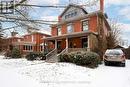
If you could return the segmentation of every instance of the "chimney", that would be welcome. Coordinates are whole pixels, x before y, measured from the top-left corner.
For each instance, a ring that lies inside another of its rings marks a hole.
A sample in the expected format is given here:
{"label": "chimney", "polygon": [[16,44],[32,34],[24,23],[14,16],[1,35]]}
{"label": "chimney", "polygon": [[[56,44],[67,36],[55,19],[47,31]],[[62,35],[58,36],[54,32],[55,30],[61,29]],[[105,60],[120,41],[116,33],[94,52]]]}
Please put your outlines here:
{"label": "chimney", "polygon": [[104,0],[100,0],[100,8],[101,12],[104,12]]}

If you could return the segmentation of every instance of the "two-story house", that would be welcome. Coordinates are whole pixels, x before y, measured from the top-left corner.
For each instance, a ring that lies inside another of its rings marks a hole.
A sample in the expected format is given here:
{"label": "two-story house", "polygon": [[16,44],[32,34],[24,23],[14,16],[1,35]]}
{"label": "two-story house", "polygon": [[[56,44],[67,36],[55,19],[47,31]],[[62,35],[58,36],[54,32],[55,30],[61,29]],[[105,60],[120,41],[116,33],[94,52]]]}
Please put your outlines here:
{"label": "two-story house", "polygon": [[109,35],[110,27],[107,20],[107,15],[103,13],[103,0],[100,0],[101,7],[99,11],[94,11],[96,12],[89,13],[82,7],[77,5],[71,4],[63,11],[59,17],[59,21],[58,23],[51,26],[51,31],[52,37],[49,37],[45,38],[46,42],[46,43],[50,43],[53,44],[53,49],[49,54],[54,52],[57,53],[61,53],[64,51],[72,50],[70,51],[79,50],[84,50],[84,48],[88,50],[92,50],[96,49],[100,47],[100,45],[102,46],[102,50],[105,50],[107,48],[107,44],[106,37]]}
{"label": "two-story house", "polygon": [[32,33],[21,36],[23,37],[18,37],[15,35],[10,37],[6,39],[7,45],[6,43],[7,49],[8,50],[12,50],[14,48],[18,48],[22,54],[26,54],[30,52],[42,52],[44,48],[44,43],[43,45],[44,39],[42,38],[49,37],[50,37],[50,35],[38,32],[32,32]]}
{"label": "two-story house", "polygon": [[42,52],[44,48],[44,43],[43,45],[44,39],[42,38],[49,37],[50,37],[50,35],[38,32],[34,32],[23,36],[23,41],[20,42],[20,44],[22,47],[22,49],[23,53],[34,52]]}

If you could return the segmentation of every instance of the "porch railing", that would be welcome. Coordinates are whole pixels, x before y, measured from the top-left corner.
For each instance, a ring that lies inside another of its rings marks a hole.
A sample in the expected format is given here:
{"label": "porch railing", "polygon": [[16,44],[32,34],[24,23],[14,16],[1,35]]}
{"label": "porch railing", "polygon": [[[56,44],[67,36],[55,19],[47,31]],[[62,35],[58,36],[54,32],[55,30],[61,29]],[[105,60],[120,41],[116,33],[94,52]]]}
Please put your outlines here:
{"label": "porch railing", "polygon": [[62,52],[57,55],[57,56],[67,53],[68,49],[69,48],[65,48]]}
{"label": "porch railing", "polygon": [[52,56],[57,55],[57,49],[55,49],[53,50],[46,55],[46,58],[47,60],[51,58]]}

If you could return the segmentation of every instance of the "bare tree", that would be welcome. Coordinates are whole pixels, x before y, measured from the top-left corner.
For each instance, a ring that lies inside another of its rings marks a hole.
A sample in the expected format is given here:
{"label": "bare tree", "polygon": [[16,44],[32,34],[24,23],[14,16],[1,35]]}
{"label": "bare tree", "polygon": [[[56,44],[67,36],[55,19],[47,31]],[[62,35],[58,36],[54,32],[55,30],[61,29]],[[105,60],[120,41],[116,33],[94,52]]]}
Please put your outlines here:
{"label": "bare tree", "polygon": [[120,40],[121,36],[120,38],[121,32],[121,26],[123,26],[119,23],[118,22],[117,20],[111,19],[109,22],[111,29],[111,30],[108,37],[107,38],[107,43],[108,41],[107,45],[109,49],[112,48],[113,48],[119,44],[120,42]]}

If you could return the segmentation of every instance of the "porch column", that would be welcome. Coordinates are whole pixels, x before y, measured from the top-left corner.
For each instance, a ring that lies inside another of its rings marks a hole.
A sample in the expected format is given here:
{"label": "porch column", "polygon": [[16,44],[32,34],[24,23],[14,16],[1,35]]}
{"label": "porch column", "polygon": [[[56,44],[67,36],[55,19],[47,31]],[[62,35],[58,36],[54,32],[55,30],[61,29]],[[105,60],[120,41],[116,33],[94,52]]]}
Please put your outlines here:
{"label": "porch column", "polygon": [[43,52],[45,52],[45,45],[46,41],[44,39],[43,44]]}
{"label": "porch column", "polygon": [[87,51],[90,51],[90,35],[88,35],[88,44]]}
{"label": "porch column", "polygon": [[68,38],[66,38],[66,50],[68,47]]}
{"label": "porch column", "polygon": [[57,40],[55,40],[55,49],[57,49]]}

